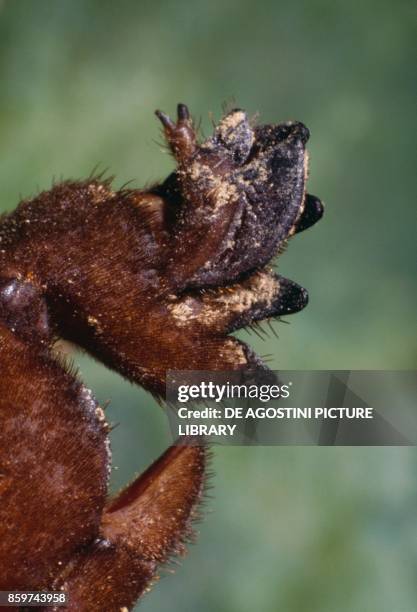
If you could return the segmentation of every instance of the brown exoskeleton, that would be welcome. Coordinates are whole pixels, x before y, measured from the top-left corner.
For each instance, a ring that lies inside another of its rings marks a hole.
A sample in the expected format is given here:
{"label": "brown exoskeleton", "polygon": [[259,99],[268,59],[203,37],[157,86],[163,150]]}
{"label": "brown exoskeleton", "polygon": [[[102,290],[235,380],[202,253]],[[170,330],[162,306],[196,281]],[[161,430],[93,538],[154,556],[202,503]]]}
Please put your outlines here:
{"label": "brown exoskeleton", "polygon": [[53,344],[60,337],[83,347],[103,363],[160,397],[164,395],[166,370],[252,370],[266,367],[247,345],[228,335],[232,331],[262,319],[296,312],[307,304],[307,292],[293,282],[273,273],[267,265],[293,235],[315,223],[323,215],[320,200],[305,193],[308,131],[300,122],[253,127],[243,110],[233,110],[220,121],[211,137],[199,145],[186,105],[179,104],[176,123],[157,111],[178,167],[163,183],[148,190],[113,190],[110,181],[97,178],[59,183],[0,219],[0,590],[66,590],[70,595],[69,610],[103,612],[131,608],[156,575],[157,569],[169,556],[182,551],[203,492],[206,469],[206,452],[204,446],[173,446],[144,473],[113,500],[106,499],[110,460],[108,430],[102,411],[91,394],[54,353]]}

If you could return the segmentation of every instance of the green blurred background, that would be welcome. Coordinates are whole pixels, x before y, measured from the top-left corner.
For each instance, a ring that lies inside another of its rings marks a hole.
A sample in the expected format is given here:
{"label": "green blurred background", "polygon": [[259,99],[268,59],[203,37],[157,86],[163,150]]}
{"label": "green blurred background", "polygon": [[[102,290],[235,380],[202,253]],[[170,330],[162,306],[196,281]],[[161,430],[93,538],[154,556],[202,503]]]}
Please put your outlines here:
{"label": "green blurred background", "polygon": [[[272,353],[272,367],[284,369],[408,369],[416,365],[416,215],[414,171],[416,14],[414,2],[315,0],[293,1],[208,1],[4,0],[0,5],[0,85],[1,209],[10,211],[20,199],[50,186],[53,177],[84,177],[99,163],[116,175],[118,186],[133,178],[136,186],[164,177],[174,165],[156,142],[162,139],[152,110],[159,107],[173,114],[177,101],[187,102],[207,135],[211,125],[209,110],[218,119],[223,102],[232,102],[260,116],[262,123],[299,118],[312,130],[309,191],[320,196],[327,205],[326,216],[315,228],[295,238],[279,263],[280,271],[310,290],[310,307],[277,327],[279,338],[260,339],[240,333],[260,354]],[[198,542],[172,578],[169,573],[143,601],[142,611],[229,612],[408,612],[417,611],[417,482],[417,454],[412,448],[216,448],[212,496]],[[170,439],[164,415],[148,395],[85,357],[76,355],[83,377],[101,400],[111,399],[110,420],[121,423],[112,434],[114,464],[111,489],[116,490],[164,450]]]}

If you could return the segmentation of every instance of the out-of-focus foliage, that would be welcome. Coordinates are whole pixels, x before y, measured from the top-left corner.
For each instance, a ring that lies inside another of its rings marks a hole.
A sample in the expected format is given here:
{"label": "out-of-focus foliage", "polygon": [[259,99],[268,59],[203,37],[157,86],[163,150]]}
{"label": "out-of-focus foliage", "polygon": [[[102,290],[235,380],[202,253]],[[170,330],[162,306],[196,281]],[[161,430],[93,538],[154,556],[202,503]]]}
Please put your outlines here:
{"label": "out-of-focus foliage", "polygon": [[[211,131],[210,111],[218,119],[222,102],[242,106],[266,123],[293,118],[303,120],[311,130],[311,177],[308,188],[327,203],[326,217],[313,229],[295,238],[279,263],[280,272],[310,289],[310,307],[291,318],[291,325],[277,325],[279,339],[262,340],[240,333],[261,353],[273,353],[272,368],[398,369],[415,367],[416,243],[414,109],[415,5],[412,1],[347,3],[337,0],[192,2],[83,0],[2,0],[0,12],[0,209],[11,210],[20,198],[49,187],[53,178],[87,176],[98,162],[117,176],[117,185],[132,179],[139,186],[165,176],[174,164],[155,142],[162,139],[152,112],[157,106],[173,113],[175,102],[185,101],[202,122],[202,133]],[[167,610],[210,612],[297,612],[410,611],[416,608],[416,452],[410,449],[240,448],[216,449],[214,498],[206,505],[213,509],[202,526],[199,544],[179,569],[177,579],[167,578],[141,604],[144,612]],[[111,398],[110,418],[122,424],[113,431],[114,466],[113,486],[115,490],[156,456],[170,440],[164,416],[147,395],[83,357],[78,359],[85,379],[101,400]]]}

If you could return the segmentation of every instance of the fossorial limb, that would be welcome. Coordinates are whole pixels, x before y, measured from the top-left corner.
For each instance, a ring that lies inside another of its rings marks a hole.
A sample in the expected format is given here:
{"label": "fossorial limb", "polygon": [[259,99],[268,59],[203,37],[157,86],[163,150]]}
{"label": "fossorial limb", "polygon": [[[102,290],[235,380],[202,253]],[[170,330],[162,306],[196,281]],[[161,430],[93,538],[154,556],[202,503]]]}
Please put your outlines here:
{"label": "fossorial limb", "polygon": [[158,565],[182,550],[203,493],[206,469],[206,448],[195,445],[173,447],[113,501],[106,500],[109,464],[108,433],[102,409],[54,351],[55,339],[62,338],[77,344],[111,368],[160,397],[164,397],[166,370],[237,370],[250,375],[255,369],[267,373],[267,368],[247,345],[230,336],[230,332],[260,320],[296,312],[307,304],[307,291],[268,269],[269,261],[284,248],[290,237],[315,223],[323,215],[320,200],[306,194],[308,130],[298,122],[254,127],[241,109],[224,116],[209,139],[200,144],[186,105],[179,105],[176,123],[157,111],[178,167],[163,183],[146,190],[113,189],[110,181],[99,177],[59,183],[0,218],[0,589],[65,589],[70,595],[69,610],[116,610],[130,608],[156,577]]}
{"label": "fossorial limb", "polygon": [[[286,240],[303,211],[308,158],[304,147],[310,133],[301,123],[289,123],[276,126],[261,126],[253,128],[244,112],[237,109],[225,116],[216,128],[212,137],[197,147],[191,120],[180,105],[177,125],[164,115],[157,113],[164,125],[166,137],[178,162],[176,174],[177,189],[185,202],[180,208],[174,233],[172,257],[167,262],[167,275],[179,289],[220,284],[236,280],[242,274],[267,264]],[[169,182],[171,190],[174,179]]]}

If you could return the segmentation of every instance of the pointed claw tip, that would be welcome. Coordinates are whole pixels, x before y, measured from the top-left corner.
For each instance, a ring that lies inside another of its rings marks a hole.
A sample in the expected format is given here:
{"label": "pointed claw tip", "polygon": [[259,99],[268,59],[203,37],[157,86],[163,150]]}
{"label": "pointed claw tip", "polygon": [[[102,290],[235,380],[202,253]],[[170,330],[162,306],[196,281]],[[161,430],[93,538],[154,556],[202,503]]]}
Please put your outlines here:
{"label": "pointed claw tip", "polygon": [[184,121],[189,120],[190,116],[188,106],[180,102],[177,106],[177,116],[179,121]]}
{"label": "pointed claw tip", "polygon": [[309,296],[307,290],[295,283],[287,279],[280,278],[280,291],[278,297],[276,315],[293,314],[300,311],[306,307],[309,300]]}
{"label": "pointed claw tip", "polygon": [[155,114],[159,120],[160,120],[164,127],[164,128],[171,129],[175,128],[175,125],[170,118],[170,117],[163,112],[158,109],[156,111],[155,109]]}
{"label": "pointed claw tip", "polygon": [[308,195],[308,197],[312,206],[313,206],[316,213],[316,217],[315,217],[317,221],[323,216],[324,212],[324,205],[322,201],[317,197],[316,196]]}
{"label": "pointed claw tip", "polygon": [[318,222],[322,217],[324,213],[324,206],[320,199],[310,194],[307,194],[305,202],[304,212],[303,213],[296,224],[295,229],[295,233],[299,233],[309,228]]}

